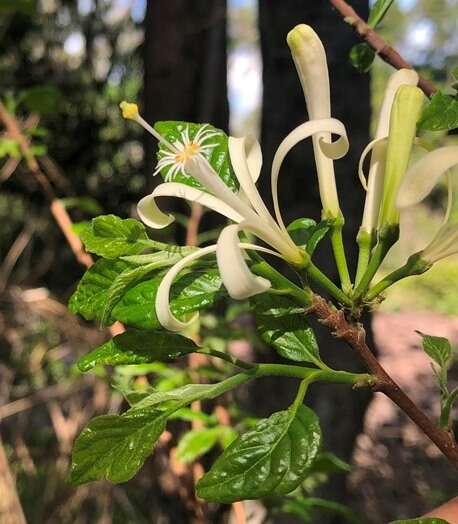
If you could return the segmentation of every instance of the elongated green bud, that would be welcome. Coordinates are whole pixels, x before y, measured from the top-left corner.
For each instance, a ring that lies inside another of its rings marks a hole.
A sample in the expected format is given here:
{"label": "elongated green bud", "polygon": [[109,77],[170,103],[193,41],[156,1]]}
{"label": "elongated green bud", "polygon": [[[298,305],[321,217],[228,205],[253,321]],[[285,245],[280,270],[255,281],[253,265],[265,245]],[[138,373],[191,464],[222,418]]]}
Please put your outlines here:
{"label": "elongated green bud", "polygon": [[389,134],[386,157],[384,184],[382,202],[379,220],[379,229],[395,226],[399,223],[399,213],[395,205],[399,188],[407,169],[416,133],[416,126],[420,117],[425,98],[420,88],[409,85],[402,85],[397,91],[391,112]]}

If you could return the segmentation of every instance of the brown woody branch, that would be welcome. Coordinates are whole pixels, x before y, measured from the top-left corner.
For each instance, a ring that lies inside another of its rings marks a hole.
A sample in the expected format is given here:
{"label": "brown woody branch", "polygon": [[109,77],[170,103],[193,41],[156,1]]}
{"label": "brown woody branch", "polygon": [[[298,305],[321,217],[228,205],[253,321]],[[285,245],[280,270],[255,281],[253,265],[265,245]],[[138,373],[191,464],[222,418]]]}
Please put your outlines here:
{"label": "brown woody branch", "polygon": [[[332,5],[337,9],[347,23],[352,26],[355,31],[383,60],[397,69],[413,69],[413,66],[408,62],[373,29],[369,26],[345,0],[329,0]],[[436,89],[434,85],[424,77],[420,76],[418,85],[428,97],[435,93]]]}
{"label": "brown woody branch", "polygon": [[310,311],[317,317],[319,321],[330,328],[333,335],[346,341],[359,355],[375,378],[374,391],[382,392],[396,404],[436,445],[454,466],[458,469],[458,449],[453,432],[446,429],[442,429],[435,425],[426,415],[409,397],[389,375],[381,365],[369,348],[365,340],[365,332],[363,327],[359,324],[354,325],[348,322],[343,311],[336,308],[320,296],[315,295]]}

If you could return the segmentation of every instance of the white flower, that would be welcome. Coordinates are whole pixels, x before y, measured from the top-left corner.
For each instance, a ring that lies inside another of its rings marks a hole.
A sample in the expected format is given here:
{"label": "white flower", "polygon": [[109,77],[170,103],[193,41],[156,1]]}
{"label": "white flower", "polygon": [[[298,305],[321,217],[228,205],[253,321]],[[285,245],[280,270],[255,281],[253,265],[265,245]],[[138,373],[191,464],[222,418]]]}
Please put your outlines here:
{"label": "white flower", "polygon": [[[287,34],[287,42],[290,48],[293,60],[303,89],[309,120],[325,120],[331,118],[331,110],[329,76],[325,49],[319,37],[311,27],[304,24],[299,24]],[[346,151],[336,156],[329,155],[325,145],[331,142],[331,130],[326,129],[319,133],[315,133],[312,138],[321,200],[323,208],[323,218],[337,218],[341,216],[335,178],[333,160],[345,155]]]}
{"label": "white flower", "polygon": [[[383,192],[385,167],[387,147],[387,142],[390,126],[390,116],[395,96],[400,86],[405,85],[417,86],[419,77],[415,71],[407,69],[401,69],[391,75],[385,90],[383,101],[381,107],[376,131],[374,139],[367,145],[360,158],[359,167],[359,174],[361,181],[367,192],[366,195],[363,217],[360,230],[372,235],[377,226],[379,215],[379,210]],[[367,183],[364,175],[363,168],[364,160],[369,153],[371,153],[369,172]]]}
{"label": "white flower", "polygon": [[170,182],[177,173],[181,173],[186,178],[185,165],[187,161],[197,154],[201,154],[208,158],[208,156],[217,144],[215,143],[205,144],[205,142],[212,138],[222,134],[208,129],[208,123],[198,129],[198,131],[192,139],[190,139],[189,132],[187,125],[181,133],[181,141],[175,141],[173,144],[177,151],[166,149],[160,149],[160,159],[152,176],[159,174],[165,168],[169,168],[165,177],[166,182]]}
{"label": "white flower", "polygon": [[[421,202],[432,190],[441,176],[454,166],[458,165],[458,146],[445,146],[429,153],[412,165],[407,172],[398,193],[397,200],[397,206],[401,210]],[[454,201],[456,197],[453,193],[451,181],[451,174],[449,174],[448,190],[449,194],[447,211],[443,223],[433,239],[420,253],[422,259],[431,264],[451,255],[458,253],[458,223],[453,213]]]}
{"label": "white flower", "polygon": [[[280,169],[284,158],[290,149],[301,140],[324,132],[337,134],[341,137],[334,143],[319,140],[318,146],[325,156],[332,158],[343,156],[349,148],[344,125],[337,120],[328,118],[306,122],[289,134],[280,145],[274,158],[271,175],[272,191],[275,213],[274,219],[262,199],[255,185],[261,171],[262,157],[259,143],[253,139],[229,137],[228,146],[231,163],[240,187],[239,193],[233,192],[216,173],[205,156],[206,150],[200,146],[195,148],[187,147],[189,134],[183,130],[181,143],[168,144],[159,134],[159,140],[171,151],[167,158],[175,161],[162,165],[175,172],[179,169],[199,182],[202,189],[175,182],[166,182],[158,186],[152,193],[141,200],[138,205],[139,216],[146,225],[160,229],[173,221],[173,216],[162,213],[156,203],[156,198],[162,196],[174,196],[198,203],[218,212],[235,223],[223,229],[216,245],[205,247],[187,256],[169,270],[159,286],[155,305],[158,319],[162,326],[173,331],[182,331],[194,320],[182,321],[174,317],[169,308],[169,296],[172,282],[181,270],[201,257],[215,253],[222,280],[230,296],[237,299],[243,299],[265,291],[270,287],[270,282],[251,273],[245,261],[244,250],[250,249],[265,252],[279,257],[296,266],[305,266],[309,256],[293,242],[285,227],[279,207],[277,186]],[[240,242],[238,236],[240,231],[251,232],[270,248]],[[151,128],[136,112],[134,119],[151,132]],[[186,148],[186,159],[176,158]]]}

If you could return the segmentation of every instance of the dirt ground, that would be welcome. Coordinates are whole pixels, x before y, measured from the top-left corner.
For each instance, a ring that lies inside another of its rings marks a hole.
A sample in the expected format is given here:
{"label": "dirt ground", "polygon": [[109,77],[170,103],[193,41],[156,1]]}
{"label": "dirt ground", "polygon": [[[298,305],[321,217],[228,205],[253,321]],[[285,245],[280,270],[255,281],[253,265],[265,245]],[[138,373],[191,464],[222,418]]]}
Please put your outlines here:
{"label": "dirt ground", "polygon": [[[349,480],[353,493],[359,493],[353,505],[360,515],[364,515],[368,524],[384,524],[392,520],[419,516],[445,500],[458,494],[458,479],[456,473],[432,443],[423,435],[416,428],[384,395],[377,394],[370,406],[366,416],[365,431],[358,439],[354,457],[354,469]],[[414,330],[434,335],[444,336],[450,339],[454,347],[458,347],[458,318],[439,315],[434,313],[379,313],[374,315],[374,330],[382,364],[416,402],[434,418],[438,415],[438,393],[429,358],[421,351],[419,335]],[[458,365],[450,370],[450,378],[452,385],[458,384]]]}

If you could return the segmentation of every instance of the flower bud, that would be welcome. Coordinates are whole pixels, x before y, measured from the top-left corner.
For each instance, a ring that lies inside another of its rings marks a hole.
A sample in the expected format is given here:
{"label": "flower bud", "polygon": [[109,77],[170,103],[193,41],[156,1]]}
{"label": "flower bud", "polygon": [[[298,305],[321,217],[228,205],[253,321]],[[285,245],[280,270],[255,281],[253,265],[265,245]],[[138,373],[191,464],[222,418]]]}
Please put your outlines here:
{"label": "flower bud", "polygon": [[397,91],[391,112],[386,158],[383,194],[379,222],[380,229],[391,226],[396,226],[399,222],[399,213],[395,205],[399,188],[407,169],[416,133],[416,126],[421,114],[425,98],[420,88],[409,85],[402,85]]}

